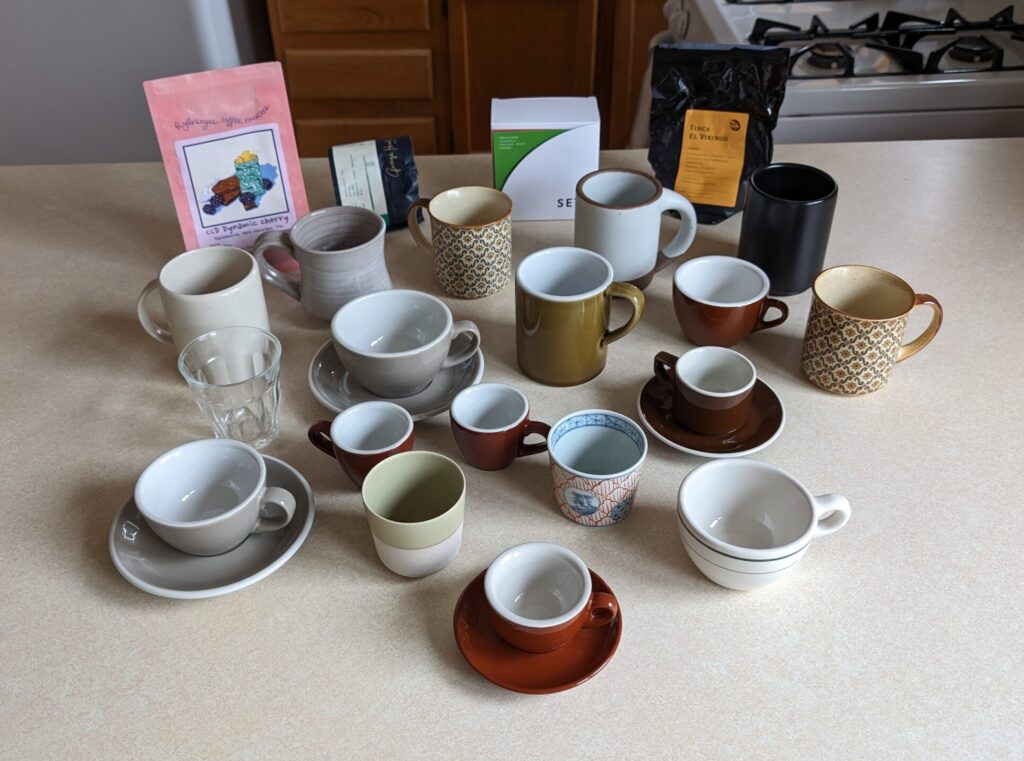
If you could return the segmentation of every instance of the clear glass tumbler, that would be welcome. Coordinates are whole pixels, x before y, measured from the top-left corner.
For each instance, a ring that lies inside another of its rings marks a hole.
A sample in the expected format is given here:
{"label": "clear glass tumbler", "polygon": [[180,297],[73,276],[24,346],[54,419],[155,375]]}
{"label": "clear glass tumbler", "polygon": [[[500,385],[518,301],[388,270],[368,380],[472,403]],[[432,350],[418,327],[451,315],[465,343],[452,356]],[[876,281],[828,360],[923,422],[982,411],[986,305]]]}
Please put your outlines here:
{"label": "clear glass tumbler", "polygon": [[277,435],[277,410],[280,398],[279,381],[281,343],[272,333],[254,327],[238,326],[217,329],[203,334],[191,341],[180,354],[178,368],[190,387],[200,411],[204,413],[211,423],[216,437],[239,440],[257,448],[265,447]]}

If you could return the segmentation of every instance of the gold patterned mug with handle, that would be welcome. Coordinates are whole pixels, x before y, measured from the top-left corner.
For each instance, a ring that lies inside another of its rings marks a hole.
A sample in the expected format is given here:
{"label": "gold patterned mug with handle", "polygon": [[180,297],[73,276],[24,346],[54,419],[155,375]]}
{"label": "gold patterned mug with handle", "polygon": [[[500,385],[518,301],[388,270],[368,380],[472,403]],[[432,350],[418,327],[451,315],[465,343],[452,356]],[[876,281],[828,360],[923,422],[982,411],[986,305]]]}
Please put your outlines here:
{"label": "gold patterned mug with handle", "polygon": [[[479,298],[489,296],[503,289],[511,280],[511,219],[512,201],[506,194],[492,188],[477,186],[468,186],[447,190],[431,198],[419,198],[409,209],[407,220],[410,233],[419,247],[433,256],[439,283],[445,292],[457,298]],[[431,240],[425,236],[418,223],[418,209],[426,208],[430,222]]]}
{"label": "gold patterned mug with handle", "polygon": [[[801,365],[806,377],[824,390],[845,395],[862,395],[878,390],[887,382],[896,364],[916,354],[934,338],[942,322],[942,307],[932,295],[916,293],[903,279],[883,270],[863,265],[843,265],[828,269],[819,274],[813,284],[813,301],[804,338]],[[903,338],[909,313],[917,306],[927,306],[933,310],[931,322],[916,339],[904,345]]]}

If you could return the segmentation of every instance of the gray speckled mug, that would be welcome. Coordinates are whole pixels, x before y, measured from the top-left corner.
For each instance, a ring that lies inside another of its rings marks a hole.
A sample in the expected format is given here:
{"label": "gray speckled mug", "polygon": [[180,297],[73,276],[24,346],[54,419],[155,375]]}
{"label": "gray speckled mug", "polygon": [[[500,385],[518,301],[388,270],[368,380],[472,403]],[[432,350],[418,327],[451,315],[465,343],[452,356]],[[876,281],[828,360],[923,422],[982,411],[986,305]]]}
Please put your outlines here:
{"label": "gray speckled mug", "polygon": [[[269,231],[259,236],[252,252],[259,264],[263,280],[300,302],[308,313],[329,321],[340,307],[358,296],[392,288],[384,256],[385,223],[381,217],[370,210],[354,207],[331,207],[315,211],[298,220],[290,231]],[[297,282],[267,262],[266,251],[280,247],[291,253],[299,264],[302,279]]]}

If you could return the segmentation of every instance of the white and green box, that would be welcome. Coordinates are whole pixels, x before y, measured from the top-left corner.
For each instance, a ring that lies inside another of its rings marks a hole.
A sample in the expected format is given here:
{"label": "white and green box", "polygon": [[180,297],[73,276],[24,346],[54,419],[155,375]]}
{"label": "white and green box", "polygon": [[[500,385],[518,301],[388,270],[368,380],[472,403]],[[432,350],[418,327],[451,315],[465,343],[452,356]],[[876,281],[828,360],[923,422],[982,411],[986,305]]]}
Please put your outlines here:
{"label": "white and green box", "polygon": [[574,214],[575,185],[582,176],[597,169],[599,160],[600,118],[595,97],[544,97],[536,98],[491,99],[492,156],[494,187],[509,195],[513,202],[512,220],[572,219]]}

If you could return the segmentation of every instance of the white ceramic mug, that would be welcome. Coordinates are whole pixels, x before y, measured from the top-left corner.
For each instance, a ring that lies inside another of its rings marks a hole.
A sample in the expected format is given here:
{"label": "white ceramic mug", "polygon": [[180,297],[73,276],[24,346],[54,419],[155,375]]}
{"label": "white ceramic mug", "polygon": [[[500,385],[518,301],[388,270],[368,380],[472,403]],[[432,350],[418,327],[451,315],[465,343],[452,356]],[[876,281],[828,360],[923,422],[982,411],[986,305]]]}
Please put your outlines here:
{"label": "white ceramic mug", "polygon": [[[268,487],[265,461],[254,448],[237,441],[226,439],[205,439],[184,444],[161,455],[144,470],[136,483],[134,497],[140,512],[157,535],[170,545],[189,554],[205,556],[221,554],[239,546],[250,534],[279,530],[289,523],[295,511],[295,499],[291,493],[278,487]],[[272,517],[265,516],[273,508],[278,515]]]}
{"label": "white ceramic mug", "polygon": [[678,257],[693,244],[697,228],[696,213],[691,203],[678,193],[664,188],[655,177],[634,170],[604,169],[587,174],[579,180],[576,189],[574,245],[597,252],[612,264],[615,281],[632,283],[643,289],[649,283],[658,265],[661,216],[668,211],[677,211],[681,217],[681,224],[676,234],[660,253],[667,259]]}
{"label": "white ceramic mug", "polygon": [[[233,326],[250,326],[269,331],[269,321],[257,263],[249,253],[241,249],[227,246],[212,246],[192,250],[178,255],[163,266],[158,276],[144,287],[137,301],[138,318],[144,329],[157,340],[174,344],[179,352],[196,337],[215,329]],[[166,328],[150,318],[145,306],[147,295],[158,289],[168,324]]]}

